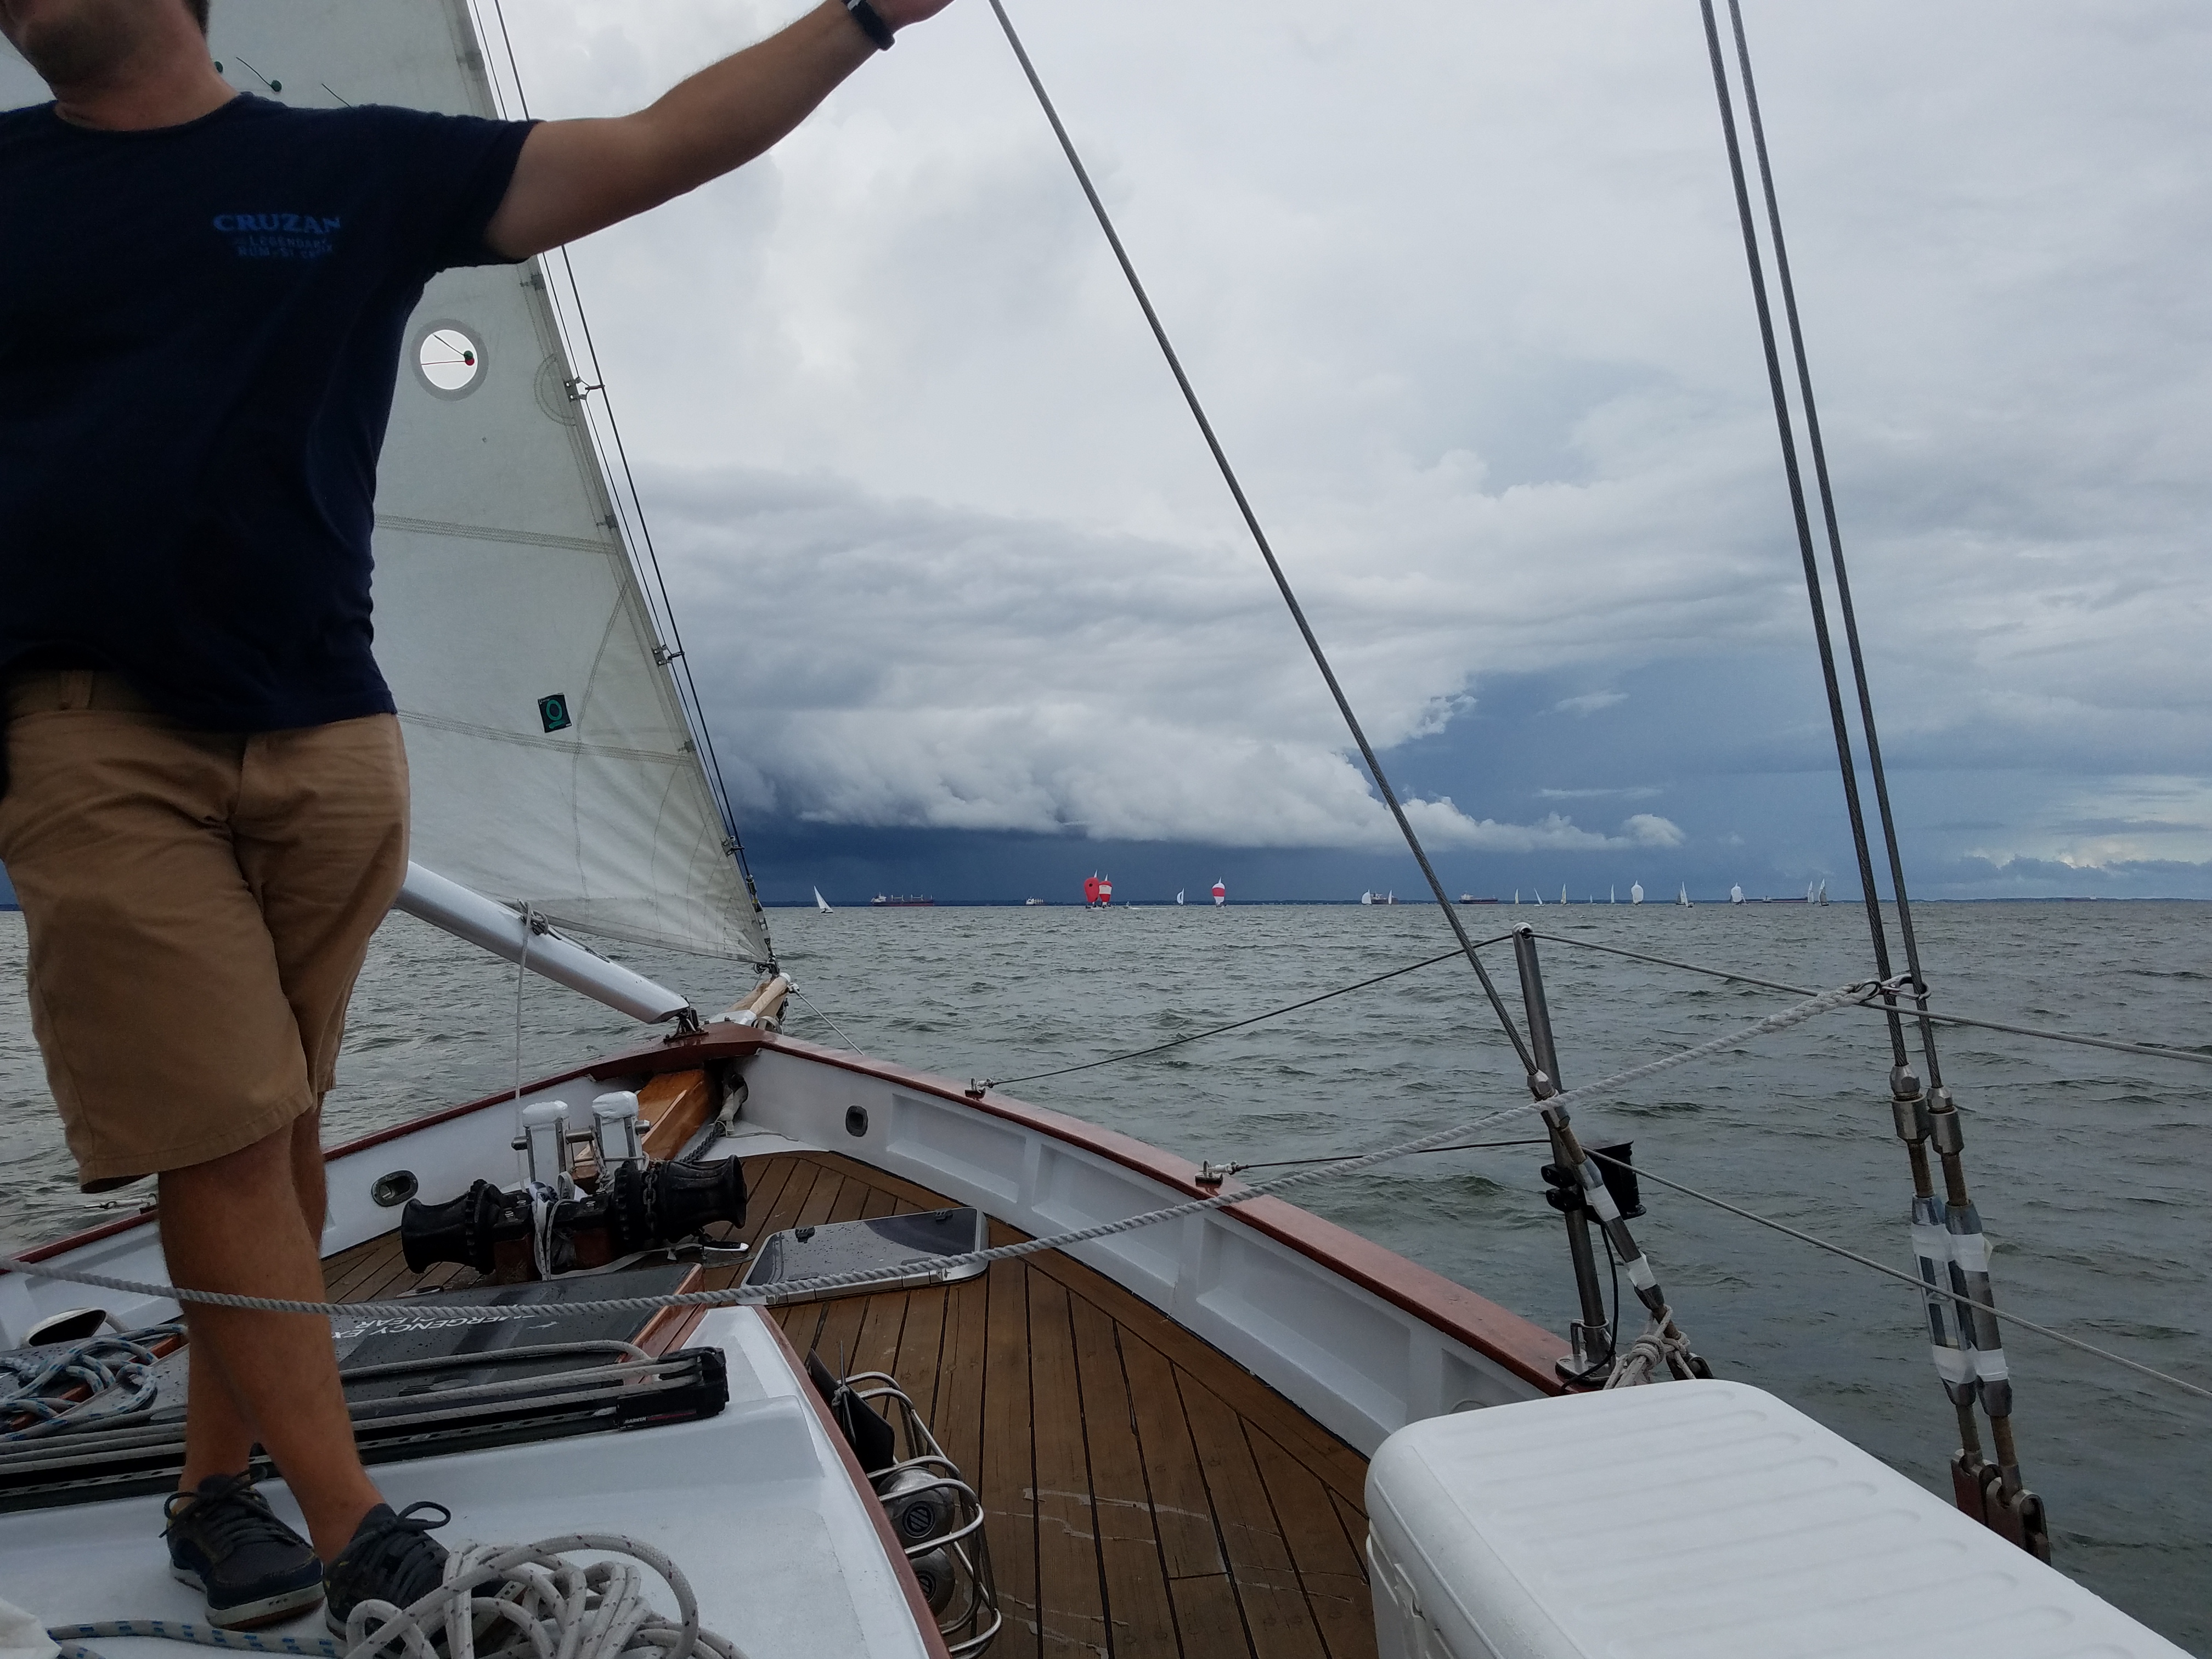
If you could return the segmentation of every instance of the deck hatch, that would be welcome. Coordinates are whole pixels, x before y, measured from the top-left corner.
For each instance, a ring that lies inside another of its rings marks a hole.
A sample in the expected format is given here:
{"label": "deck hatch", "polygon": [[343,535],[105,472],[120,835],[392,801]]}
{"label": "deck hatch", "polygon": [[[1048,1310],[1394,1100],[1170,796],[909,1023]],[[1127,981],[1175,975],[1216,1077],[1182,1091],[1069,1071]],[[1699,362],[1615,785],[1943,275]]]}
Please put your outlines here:
{"label": "deck hatch", "polygon": [[[745,1286],[767,1290],[769,1304],[959,1283],[980,1276],[987,1268],[977,1262],[947,1268],[944,1261],[987,1247],[987,1224],[981,1212],[971,1206],[802,1227],[772,1234],[761,1246],[743,1280]],[[902,1267],[904,1274],[846,1291],[779,1291],[778,1287],[829,1275]]]}

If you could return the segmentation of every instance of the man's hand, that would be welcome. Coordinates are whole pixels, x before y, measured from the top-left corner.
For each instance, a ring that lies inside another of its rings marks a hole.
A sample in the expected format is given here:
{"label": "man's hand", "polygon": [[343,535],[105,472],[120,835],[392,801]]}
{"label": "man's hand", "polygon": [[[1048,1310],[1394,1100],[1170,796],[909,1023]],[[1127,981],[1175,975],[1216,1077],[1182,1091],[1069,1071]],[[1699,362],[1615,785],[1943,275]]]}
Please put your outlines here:
{"label": "man's hand", "polygon": [[[645,110],[617,118],[550,122],[535,129],[523,147],[507,193],[487,229],[485,242],[495,253],[524,258],[636,215],[744,165],[788,132],[877,50],[842,0],[824,0],[823,4],[781,32],[687,79]],[[873,0],[875,9],[895,31],[936,15],[951,0]]]}

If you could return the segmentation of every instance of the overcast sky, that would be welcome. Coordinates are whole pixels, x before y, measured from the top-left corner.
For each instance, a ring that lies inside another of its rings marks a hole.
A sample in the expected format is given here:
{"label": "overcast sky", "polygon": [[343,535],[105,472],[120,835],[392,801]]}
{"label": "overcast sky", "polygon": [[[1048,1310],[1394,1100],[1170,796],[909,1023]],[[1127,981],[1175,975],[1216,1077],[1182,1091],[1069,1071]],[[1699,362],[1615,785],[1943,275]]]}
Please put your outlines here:
{"label": "overcast sky", "polygon": [[[1306,0],[1017,1],[1012,8],[1357,706],[1425,804],[1421,828],[1495,884],[1542,881],[1847,878],[1849,850],[1698,11],[1692,0],[1585,0],[1543,7]],[[578,268],[720,721],[743,734],[747,815],[786,848],[795,824],[1050,833],[1121,842],[1384,850],[1393,836],[985,4],[957,0],[746,173],[577,247]],[[1844,523],[1913,858],[1934,890],[2212,892],[2212,580],[2205,564],[2210,16],[2187,3],[1751,3],[1747,10]],[[791,11],[748,0],[507,0],[537,112],[619,112]]]}
{"label": "overcast sky", "polygon": [[[1011,0],[1030,43],[1349,691],[1459,886],[1856,888],[1696,0]],[[573,252],[605,366],[769,892],[800,895],[832,854],[850,883],[950,881],[962,846],[1071,883],[1109,853],[1180,885],[1241,867],[1303,892],[1409,884],[1388,823],[983,0],[963,0],[866,68],[769,158]],[[1862,0],[1850,7],[1747,0],[1747,19],[1911,866],[1929,894],[2212,893],[2212,576],[2206,570],[2211,12],[2179,0]],[[505,0],[536,114],[621,112],[796,12],[788,0]]]}

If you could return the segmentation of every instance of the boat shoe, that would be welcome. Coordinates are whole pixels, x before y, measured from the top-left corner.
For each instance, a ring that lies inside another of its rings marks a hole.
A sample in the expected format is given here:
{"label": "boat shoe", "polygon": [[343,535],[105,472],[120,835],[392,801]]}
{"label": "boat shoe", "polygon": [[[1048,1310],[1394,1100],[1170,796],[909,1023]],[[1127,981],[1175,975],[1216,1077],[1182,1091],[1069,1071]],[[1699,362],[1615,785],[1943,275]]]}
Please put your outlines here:
{"label": "boat shoe", "polygon": [[224,1629],[251,1628],[281,1621],[310,1609],[322,1598],[322,1567],[308,1542],[276,1516],[246,1475],[216,1474],[203,1480],[195,1492],[174,1493],[164,1505],[172,1577],[204,1593],[210,1624]]}
{"label": "boat shoe", "polygon": [[[323,1575],[327,1626],[335,1634],[345,1635],[349,1613],[363,1601],[380,1601],[404,1609],[443,1584],[448,1551],[427,1534],[451,1521],[451,1511],[434,1503],[419,1502],[396,1514],[388,1504],[378,1504],[363,1517],[348,1544]],[[429,1621],[425,1632],[437,1646],[444,1645],[443,1617]]]}

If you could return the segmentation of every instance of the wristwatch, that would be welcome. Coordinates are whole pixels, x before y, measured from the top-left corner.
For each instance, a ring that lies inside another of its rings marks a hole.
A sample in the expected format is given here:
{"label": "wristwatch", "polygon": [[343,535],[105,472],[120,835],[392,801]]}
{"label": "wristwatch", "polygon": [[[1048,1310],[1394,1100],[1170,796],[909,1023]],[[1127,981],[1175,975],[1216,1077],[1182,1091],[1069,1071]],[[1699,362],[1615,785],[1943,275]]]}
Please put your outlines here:
{"label": "wristwatch", "polygon": [[847,10],[878,50],[889,50],[894,43],[895,36],[890,26],[869,0],[842,0]]}

